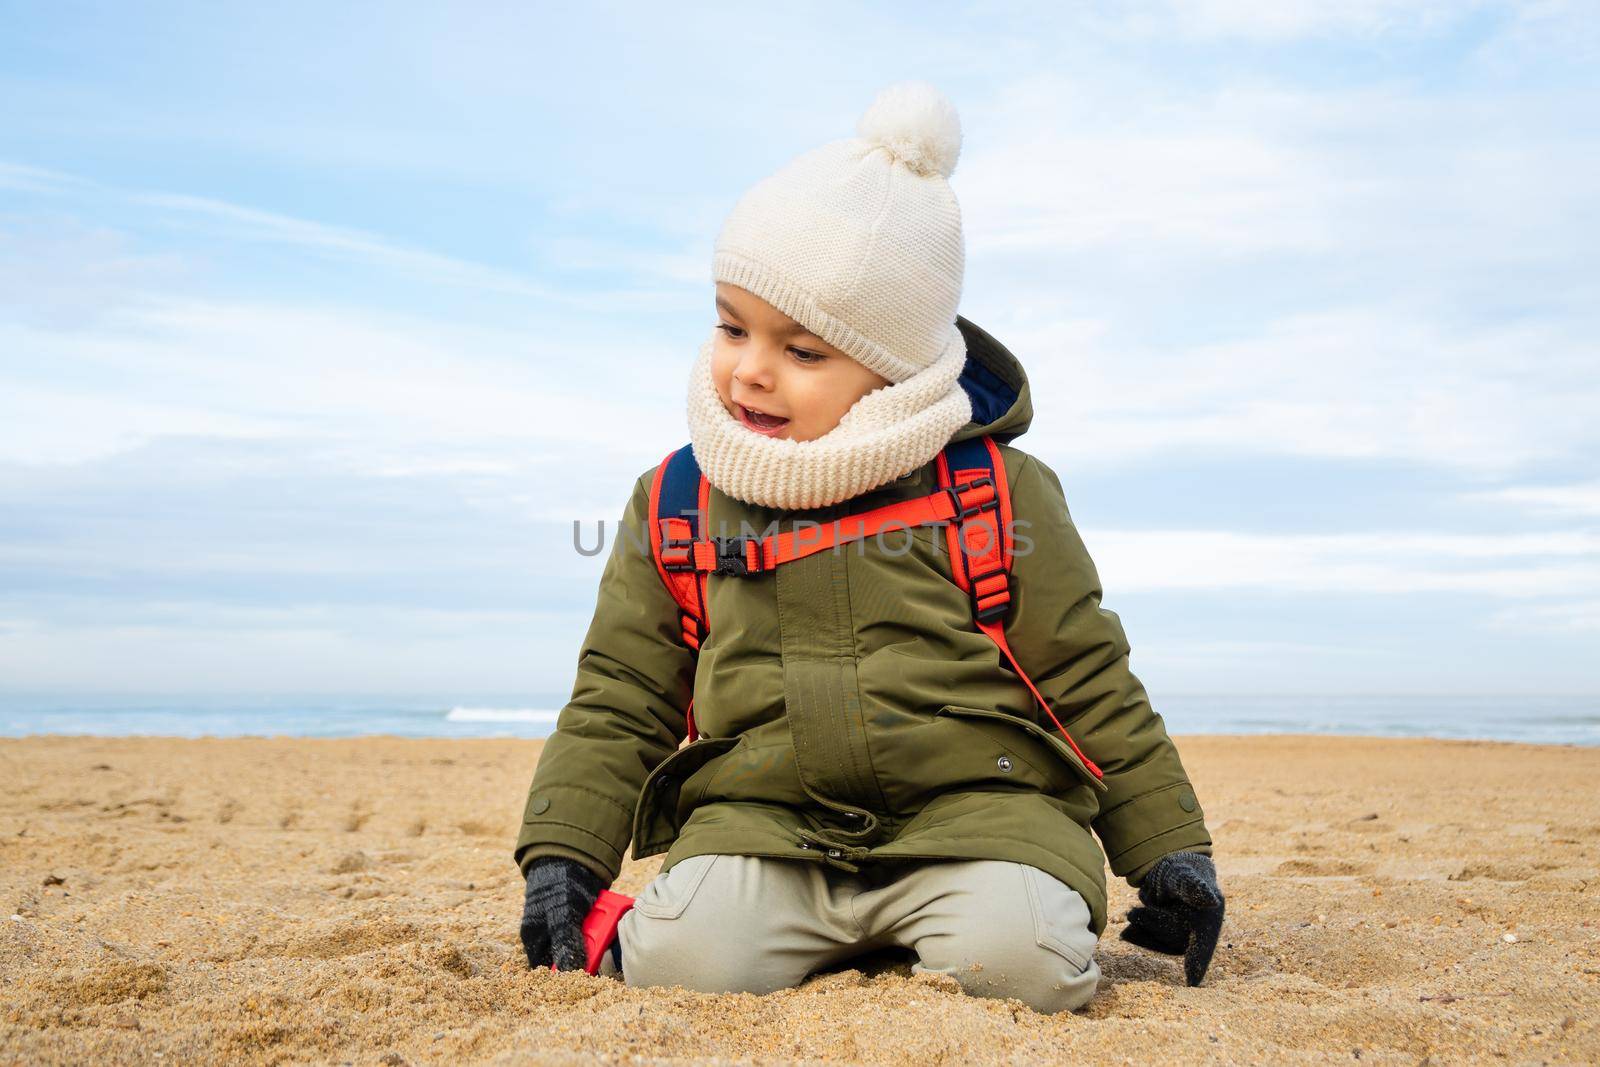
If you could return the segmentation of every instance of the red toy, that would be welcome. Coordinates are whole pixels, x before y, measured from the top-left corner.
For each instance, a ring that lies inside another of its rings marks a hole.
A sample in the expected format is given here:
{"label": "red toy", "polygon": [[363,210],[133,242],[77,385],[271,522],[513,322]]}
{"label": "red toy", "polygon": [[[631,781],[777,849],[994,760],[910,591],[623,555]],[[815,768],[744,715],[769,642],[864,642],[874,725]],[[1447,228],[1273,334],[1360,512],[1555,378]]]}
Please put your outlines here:
{"label": "red toy", "polygon": [[616,938],[618,925],[622,917],[634,904],[636,898],[604,889],[587,915],[581,927],[586,949],[585,971],[592,975],[597,974],[601,960]]}

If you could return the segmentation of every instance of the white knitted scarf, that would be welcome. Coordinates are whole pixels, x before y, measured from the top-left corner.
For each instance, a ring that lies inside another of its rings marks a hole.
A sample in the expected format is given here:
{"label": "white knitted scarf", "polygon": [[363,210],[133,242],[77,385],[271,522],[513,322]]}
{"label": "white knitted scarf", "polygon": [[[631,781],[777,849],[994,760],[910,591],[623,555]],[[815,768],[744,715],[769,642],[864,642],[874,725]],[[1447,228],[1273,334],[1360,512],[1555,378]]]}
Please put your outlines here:
{"label": "white knitted scarf", "polygon": [[703,343],[692,371],[688,395],[688,420],[694,456],[708,481],[726,495],[751,504],[787,510],[822,507],[850,499],[914,471],[931,460],[972,417],[970,399],[958,382],[966,357],[964,338],[952,329],[953,341],[937,361],[905,380],[880,387],[860,398],[828,433],[807,442],[768,437],[746,428],[723,405],[711,372],[714,336]]}

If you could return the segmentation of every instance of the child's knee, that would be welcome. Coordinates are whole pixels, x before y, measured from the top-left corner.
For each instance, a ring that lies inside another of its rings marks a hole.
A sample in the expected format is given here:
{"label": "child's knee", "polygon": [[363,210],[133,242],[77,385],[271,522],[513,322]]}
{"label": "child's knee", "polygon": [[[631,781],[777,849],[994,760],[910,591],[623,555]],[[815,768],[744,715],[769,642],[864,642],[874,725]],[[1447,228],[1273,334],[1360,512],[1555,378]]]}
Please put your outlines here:
{"label": "child's knee", "polygon": [[1006,937],[973,943],[951,938],[930,953],[924,944],[917,969],[950,974],[969,995],[1017,999],[1046,1014],[1080,1009],[1095,996],[1101,972],[1090,950],[1087,955],[1077,951],[1065,952],[1059,942],[1043,944],[1030,934],[1025,937]]}
{"label": "child's knee", "polygon": [[1010,980],[1003,978],[998,984],[1001,996],[1013,997],[1026,1003],[1036,1011],[1047,1014],[1080,1009],[1088,1004],[1096,993],[1101,972],[1091,953],[1086,962],[1082,957],[1062,955],[1055,950],[1036,946],[1012,966]]}
{"label": "child's knee", "polygon": [[718,984],[719,975],[708,972],[706,944],[712,933],[704,917],[707,908],[694,906],[719,856],[706,854],[686,858],[650,882],[636,898],[634,906],[623,918],[618,928],[624,979],[628,985],[678,985],[698,989]]}
{"label": "child's knee", "polygon": [[685,923],[682,919],[664,920],[641,917],[633,921],[622,947],[623,979],[627,985],[638,987],[678,986],[695,991],[713,993],[745,992],[762,994],[795,985],[804,975],[791,976],[747,948],[739,932]]}
{"label": "child's knee", "polygon": [[751,905],[760,901],[758,878],[767,886],[786,872],[758,870],[759,860],[750,857],[703,855],[686,858],[645,887],[619,925],[623,978],[629,986],[677,986],[698,991],[767,993],[796,984],[806,975],[803,968],[797,974],[789,956],[772,950],[776,931],[767,929],[771,914]]}
{"label": "child's knee", "polygon": [[921,969],[951,974],[970,995],[1017,998],[1043,1014],[1075,1010],[1089,1003],[1097,989],[1101,972],[1093,956],[1098,937],[1090,927],[1090,910],[1078,892],[1032,866],[1016,864],[1021,873],[1014,898],[994,900],[994,907],[973,915],[939,936],[922,938],[917,944]]}

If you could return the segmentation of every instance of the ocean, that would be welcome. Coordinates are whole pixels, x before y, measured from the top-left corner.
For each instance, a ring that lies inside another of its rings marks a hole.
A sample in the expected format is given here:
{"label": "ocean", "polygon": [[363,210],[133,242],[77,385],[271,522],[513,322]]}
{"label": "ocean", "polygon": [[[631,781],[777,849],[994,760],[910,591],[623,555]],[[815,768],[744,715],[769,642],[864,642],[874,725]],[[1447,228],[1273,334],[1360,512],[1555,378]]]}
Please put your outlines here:
{"label": "ocean", "polygon": [[[474,699],[374,697],[143,697],[0,694],[0,736],[16,737],[41,734],[100,735],[349,737],[376,734],[440,738],[541,738],[554,730],[564,698],[495,697]],[[1586,745],[1600,745],[1600,696],[1441,695],[1283,695],[1151,694],[1171,733],[1318,733],[1495,740]]]}

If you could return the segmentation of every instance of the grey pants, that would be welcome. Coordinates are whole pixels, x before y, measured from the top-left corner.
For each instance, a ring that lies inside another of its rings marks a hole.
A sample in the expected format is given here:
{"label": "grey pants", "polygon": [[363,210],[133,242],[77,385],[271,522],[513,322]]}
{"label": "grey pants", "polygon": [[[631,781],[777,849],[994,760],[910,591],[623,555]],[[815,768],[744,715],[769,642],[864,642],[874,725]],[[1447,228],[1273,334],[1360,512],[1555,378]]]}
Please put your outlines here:
{"label": "grey pants", "polygon": [[1042,1013],[1079,1009],[1093,997],[1100,977],[1088,907],[1077,892],[1037,868],[1008,861],[935,861],[868,866],[856,875],[809,862],[734,855],[702,855],[685,858],[647,885],[619,926],[624,981],[631,986],[679,986],[698,991],[765,993],[799,984],[810,973],[868,951],[894,945],[911,950],[919,957],[912,971],[950,974],[970,995],[1017,998]]}

